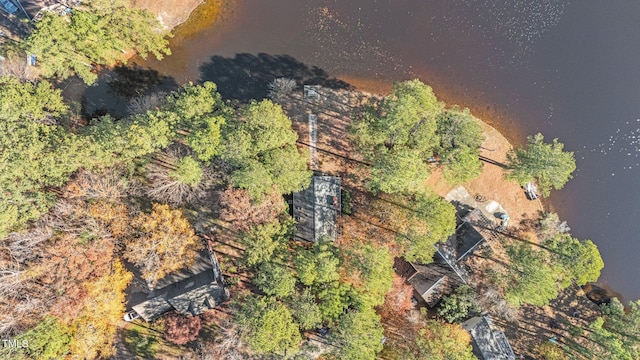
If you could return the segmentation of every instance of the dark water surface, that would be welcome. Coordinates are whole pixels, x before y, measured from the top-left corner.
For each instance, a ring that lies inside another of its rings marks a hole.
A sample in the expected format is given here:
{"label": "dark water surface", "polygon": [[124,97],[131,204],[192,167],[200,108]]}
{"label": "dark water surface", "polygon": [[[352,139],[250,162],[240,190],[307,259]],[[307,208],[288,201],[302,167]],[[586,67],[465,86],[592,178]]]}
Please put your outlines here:
{"label": "dark water surface", "polygon": [[640,2],[627,0],[612,1],[512,0],[353,0],[347,1],[313,0],[237,0],[231,11],[219,22],[195,34],[175,41],[172,55],[161,62],[147,61],[142,63],[179,82],[214,79],[220,83],[221,92],[237,91],[232,95],[249,97],[264,94],[264,85],[278,74],[306,79],[337,77],[366,90],[388,90],[393,81],[417,77],[430,84],[444,101],[469,106],[474,113],[503,131],[515,143],[523,143],[525,134],[541,132],[549,139],[557,137],[566,144],[566,149],[575,151],[579,170],[565,189],[552,195],[551,204],[569,224],[575,237],[592,239],[599,247],[606,264],[601,281],[631,300],[640,298],[640,221],[638,214],[640,158]]}

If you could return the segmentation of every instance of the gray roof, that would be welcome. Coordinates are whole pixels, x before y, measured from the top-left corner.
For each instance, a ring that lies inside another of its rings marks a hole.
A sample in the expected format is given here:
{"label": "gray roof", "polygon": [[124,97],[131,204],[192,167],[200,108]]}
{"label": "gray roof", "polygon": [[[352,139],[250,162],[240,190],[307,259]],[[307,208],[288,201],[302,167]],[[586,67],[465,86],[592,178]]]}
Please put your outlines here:
{"label": "gray roof", "polygon": [[450,293],[455,286],[462,284],[461,278],[455,272],[447,263],[436,254],[434,257],[434,262],[427,265],[422,265],[411,263],[411,266],[415,269],[415,273],[408,278],[407,282],[412,285],[430,307],[435,306],[439,301],[443,295]]}
{"label": "gray roof", "polygon": [[[145,321],[150,321],[173,309],[184,315],[199,315],[204,311],[214,307],[228,298],[228,294],[223,284],[223,280],[214,255],[209,255],[209,251],[205,250],[200,253],[194,265],[171,274],[160,280],[153,289],[149,288],[147,283],[138,276],[134,279],[134,283],[131,287],[133,291],[128,294],[128,303]],[[136,275],[137,271],[133,270]]]}
{"label": "gray roof", "polygon": [[488,315],[481,317],[474,317],[462,324],[465,330],[469,332],[473,339],[474,345],[474,350],[481,360],[515,360],[515,355],[506,337],[502,331],[492,328],[492,320]]}
{"label": "gray roof", "polygon": [[295,239],[316,242],[323,238],[326,238],[333,241],[338,237],[337,224],[337,220],[340,215],[341,209],[341,192],[340,187],[341,181],[339,177],[327,176],[313,176],[309,188],[297,193],[293,194],[293,217],[297,221]]}
{"label": "gray roof", "polygon": [[[462,219],[462,223],[457,228],[455,234],[449,237],[446,241],[436,244],[437,251],[453,266],[457,266],[459,262],[472,253],[479,247],[487,245],[490,247],[499,241],[500,235],[494,230],[495,225],[480,209],[476,208],[470,212]],[[462,273],[464,270],[458,267],[458,271]]]}

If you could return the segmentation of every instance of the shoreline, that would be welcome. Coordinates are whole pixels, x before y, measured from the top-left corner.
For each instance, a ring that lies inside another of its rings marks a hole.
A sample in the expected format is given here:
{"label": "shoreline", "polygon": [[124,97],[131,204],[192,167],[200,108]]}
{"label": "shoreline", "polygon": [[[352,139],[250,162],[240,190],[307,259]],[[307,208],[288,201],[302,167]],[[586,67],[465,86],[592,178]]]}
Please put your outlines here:
{"label": "shoreline", "polygon": [[[455,89],[449,88],[445,85],[433,89],[440,100],[450,104],[463,104],[471,109],[475,119],[480,123],[487,138],[482,155],[500,162],[504,160],[507,151],[513,147],[513,143],[520,144],[526,136],[522,130],[517,128],[510,114],[498,110],[492,103],[482,103],[482,99],[462,99],[463,94],[456,93]],[[519,226],[518,222],[528,216],[535,216],[538,210],[549,211],[554,211],[554,205],[547,199],[542,199],[535,204],[527,199],[522,188],[517,184],[506,181],[503,177],[504,170],[485,163],[480,177],[465,185],[471,194],[480,194],[501,204],[510,212],[514,226]],[[233,12],[233,2],[229,0],[211,0],[203,1],[199,0],[199,6],[192,10],[186,20],[173,28],[175,36],[169,41],[172,48],[178,43],[188,37],[195,36],[202,30],[216,24],[226,14]],[[360,78],[336,73],[336,78],[353,85],[357,90],[379,95],[386,93],[391,89],[392,83],[369,78]],[[441,183],[435,173],[431,180],[437,193],[443,197],[451,189]],[[598,283],[594,285],[608,290],[609,295],[621,298],[620,294],[614,291],[605,283]],[[180,6],[174,6],[170,9],[178,11]]]}

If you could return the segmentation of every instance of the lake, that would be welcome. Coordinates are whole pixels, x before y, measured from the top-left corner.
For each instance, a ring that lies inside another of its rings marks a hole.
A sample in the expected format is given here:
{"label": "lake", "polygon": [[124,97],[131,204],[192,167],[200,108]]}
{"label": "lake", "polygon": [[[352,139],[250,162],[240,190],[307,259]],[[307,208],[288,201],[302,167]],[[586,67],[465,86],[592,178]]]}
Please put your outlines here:
{"label": "lake", "polygon": [[583,0],[579,1],[541,0],[504,1],[476,0],[436,0],[428,1],[386,0],[317,1],[305,0],[237,0],[220,20],[195,32],[184,30],[173,40],[173,54],[160,62],[151,60],[140,63],[174,79],[178,83],[215,78],[223,95],[247,98],[264,95],[266,83],[276,75],[330,81],[335,77],[365,90],[388,91],[393,81],[418,77],[431,85],[443,101],[468,106],[474,114],[498,128],[515,144],[524,143],[526,134],[541,132],[550,140],[557,136],[576,155],[578,167],[575,177],[563,190],[553,193],[547,203],[567,221],[575,237],[592,239],[599,247],[606,264],[600,283],[619,292],[628,300],[640,299],[640,277],[635,266],[640,263],[640,222],[638,216],[640,153],[640,2]]}

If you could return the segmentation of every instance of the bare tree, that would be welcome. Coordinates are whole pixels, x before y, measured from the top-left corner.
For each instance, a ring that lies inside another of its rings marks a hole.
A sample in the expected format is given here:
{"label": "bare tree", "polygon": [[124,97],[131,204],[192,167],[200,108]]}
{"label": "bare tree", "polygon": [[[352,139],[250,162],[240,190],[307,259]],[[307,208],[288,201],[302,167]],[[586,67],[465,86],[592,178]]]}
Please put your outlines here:
{"label": "bare tree", "polygon": [[22,80],[31,81],[35,81],[38,77],[38,75],[35,67],[29,66],[25,57],[18,54],[11,54],[7,56],[7,57],[0,61],[0,76],[10,76],[18,78]]}
{"label": "bare tree", "polygon": [[202,351],[202,360],[238,360],[246,358],[240,350],[245,346],[241,339],[240,334],[241,332],[238,326],[229,321],[225,321],[219,326],[219,330],[213,343],[208,344]]}
{"label": "bare tree", "polygon": [[282,100],[298,86],[295,80],[287,78],[277,78],[268,84],[268,97],[277,102]]}
{"label": "bare tree", "polygon": [[156,201],[168,203],[177,206],[192,202],[204,196],[207,188],[211,186],[213,181],[213,175],[211,170],[207,167],[201,167],[197,170],[201,171],[198,181],[189,183],[177,176],[181,160],[187,158],[190,154],[190,150],[183,146],[179,145],[174,145],[165,151],[155,156],[153,161],[148,164],[146,168],[146,177],[148,181],[147,191],[147,195]]}
{"label": "bare tree", "polygon": [[162,105],[166,102],[167,93],[163,92],[158,92],[142,96],[132,99],[128,105],[128,110],[129,114],[136,114],[143,113],[150,110],[156,110]]}

